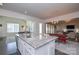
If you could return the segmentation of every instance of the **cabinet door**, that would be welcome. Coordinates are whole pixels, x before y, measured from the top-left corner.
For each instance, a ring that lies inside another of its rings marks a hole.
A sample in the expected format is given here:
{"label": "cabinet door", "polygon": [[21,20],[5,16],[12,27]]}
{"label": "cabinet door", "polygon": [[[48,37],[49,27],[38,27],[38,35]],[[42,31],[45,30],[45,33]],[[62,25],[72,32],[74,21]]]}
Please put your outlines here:
{"label": "cabinet door", "polygon": [[51,55],[55,55],[55,40],[51,42],[50,41],[49,48],[49,54]]}
{"label": "cabinet door", "polygon": [[29,53],[33,55],[35,52],[34,48],[29,45],[30,44],[24,43],[24,45],[26,49]]}
{"label": "cabinet door", "polygon": [[18,48],[21,54],[23,54],[23,42],[19,37],[18,44]]}
{"label": "cabinet door", "polygon": [[17,47],[20,52],[20,40],[18,38],[18,47]]}
{"label": "cabinet door", "polygon": [[24,46],[23,54],[26,55],[31,55],[28,51],[26,47]]}

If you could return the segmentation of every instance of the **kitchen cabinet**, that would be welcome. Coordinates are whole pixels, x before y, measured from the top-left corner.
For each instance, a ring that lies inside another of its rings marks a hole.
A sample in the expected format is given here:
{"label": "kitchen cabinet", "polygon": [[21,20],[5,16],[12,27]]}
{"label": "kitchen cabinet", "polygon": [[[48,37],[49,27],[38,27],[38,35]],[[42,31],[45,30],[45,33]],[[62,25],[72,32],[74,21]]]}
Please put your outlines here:
{"label": "kitchen cabinet", "polygon": [[[17,38],[18,43],[17,41],[18,47],[18,49],[22,55],[54,55],[55,53],[55,40],[58,38],[54,36],[53,38],[47,38],[43,37],[40,41],[38,38],[40,37],[35,38],[37,37],[33,38],[29,38],[31,39],[27,38],[23,37],[23,38],[19,36],[17,36],[18,40]],[[42,42],[42,40],[43,40],[43,41]]]}

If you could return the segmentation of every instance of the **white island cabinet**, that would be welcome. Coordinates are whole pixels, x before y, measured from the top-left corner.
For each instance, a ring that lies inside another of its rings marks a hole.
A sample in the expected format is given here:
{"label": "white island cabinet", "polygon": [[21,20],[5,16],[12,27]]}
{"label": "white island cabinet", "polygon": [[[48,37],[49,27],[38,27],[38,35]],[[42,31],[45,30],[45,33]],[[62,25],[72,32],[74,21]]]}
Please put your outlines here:
{"label": "white island cabinet", "polygon": [[49,36],[45,37],[47,36],[41,36],[41,39],[39,36],[28,38],[24,35],[20,34],[19,35],[18,37],[17,35],[17,45],[18,49],[22,55],[54,55],[55,53],[55,40],[58,38],[54,36],[51,37]]}

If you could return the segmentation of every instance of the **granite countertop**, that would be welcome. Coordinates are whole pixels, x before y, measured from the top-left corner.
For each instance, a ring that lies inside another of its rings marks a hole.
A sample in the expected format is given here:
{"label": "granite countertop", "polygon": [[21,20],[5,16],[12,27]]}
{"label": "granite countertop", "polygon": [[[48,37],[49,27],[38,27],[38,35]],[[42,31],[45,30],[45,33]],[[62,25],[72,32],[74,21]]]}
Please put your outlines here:
{"label": "granite countertop", "polygon": [[23,40],[34,48],[38,48],[54,40],[58,38],[59,37],[54,36],[50,36],[45,34],[46,35],[40,35],[42,34],[38,35],[34,35],[34,34],[30,36],[32,37],[27,38],[26,34],[17,34],[17,36]]}

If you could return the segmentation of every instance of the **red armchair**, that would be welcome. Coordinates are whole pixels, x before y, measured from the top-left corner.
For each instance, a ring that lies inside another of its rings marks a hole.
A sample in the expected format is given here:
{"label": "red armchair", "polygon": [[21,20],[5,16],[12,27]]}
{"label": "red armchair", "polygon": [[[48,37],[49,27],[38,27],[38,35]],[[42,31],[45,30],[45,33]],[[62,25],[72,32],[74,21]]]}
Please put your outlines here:
{"label": "red armchair", "polygon": [[67,36],[63,34],[48,34],[51,36],[57,36],[58,37],[58,41],[65,43],[67,42],[67,37],[66,39]]}

